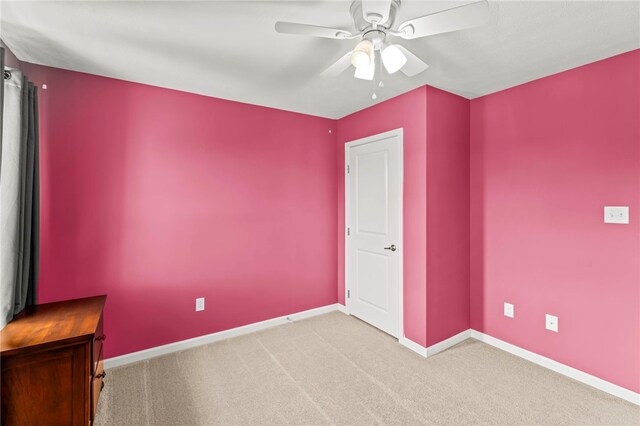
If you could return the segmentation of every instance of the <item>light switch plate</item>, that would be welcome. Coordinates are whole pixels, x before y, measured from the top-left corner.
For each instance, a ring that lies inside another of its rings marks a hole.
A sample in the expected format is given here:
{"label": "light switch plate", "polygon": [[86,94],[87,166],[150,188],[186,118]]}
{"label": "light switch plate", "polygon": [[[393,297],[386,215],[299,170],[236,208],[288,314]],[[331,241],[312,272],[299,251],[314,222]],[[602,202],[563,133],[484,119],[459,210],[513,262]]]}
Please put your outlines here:
{"label": "light switch plate", "polygon": [[629,206],[604,206],[604,223],[623,224],[629,224]]}
{"label": "light switch plate", "polygon": [[509,303],[504,302],[504,315],[511,318],[514,318],[514,305]]}
{"label": "light switch plate", "polygon": [[558,317],[552,315],[546,314],[546,329],[551,331],[558,332]]}
{"label": "light switch plate", "polygon": [[205,298],[197,298],[196,301],[196,311],[203,311],[205,308]]}

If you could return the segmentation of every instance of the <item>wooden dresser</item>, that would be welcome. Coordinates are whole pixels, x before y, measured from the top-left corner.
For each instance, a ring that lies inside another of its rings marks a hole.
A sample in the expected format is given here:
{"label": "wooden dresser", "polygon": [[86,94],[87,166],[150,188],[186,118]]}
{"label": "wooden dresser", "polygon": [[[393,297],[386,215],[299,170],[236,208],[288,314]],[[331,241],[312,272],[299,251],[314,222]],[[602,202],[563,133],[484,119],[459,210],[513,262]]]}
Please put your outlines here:
{"label": "wooden dresser", "polygon": [[104,380],[102,348],[106,336],[102,333],[103,313],[106,295],[45,304],[28,307],[0,332],[1,384],[1,425],[87,425],[93,422],[98,399]]}

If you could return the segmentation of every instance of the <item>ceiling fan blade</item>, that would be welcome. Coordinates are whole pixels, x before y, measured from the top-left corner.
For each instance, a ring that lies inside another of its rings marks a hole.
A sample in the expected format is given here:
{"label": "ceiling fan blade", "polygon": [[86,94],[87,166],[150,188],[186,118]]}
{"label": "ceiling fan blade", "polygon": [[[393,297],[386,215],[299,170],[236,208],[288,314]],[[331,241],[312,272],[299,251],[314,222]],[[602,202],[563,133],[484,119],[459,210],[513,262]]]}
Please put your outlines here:
{"label": "ceiling fan blade", "polygon": [[343,30],[318,26],[305,24],[286,22],[279,21],[275,23],[275,29],[277,33],[287,34],[311,36],[335,39],[347,39],[353,37],[351,33]]}
{"label": "ceiling fan blade", "polygon": [[391,4],[391,0],[362,0],[362,11],[364,19],[368,22],[373,23],[374,21],[378,24],[384,24],[388,20]]}
{"label": "ceiling fan blade", "polygon": [[351,66],[350,58],[352,53],[353,52],[349,51],[321,73],[320,76],[323,77],[336,77],[344,72],[348,68]]}
{"label": "ceiling fan blade", "polygon": [[482,25],[487,22],[489,15],[489,8],[487,0],[482,0],[473,3],[449,9],[406,21],[397,28],[401,38],[411,39],[470,28]]}
{"label": "ceiling fan blade", "polygon": [[424,71],[428,68],[428,65],[418,57],[403,46],[401,45],[395,45],[405,56],[407,60],[403,67],[400,69],[403,73],[409,77],[412,77]]}

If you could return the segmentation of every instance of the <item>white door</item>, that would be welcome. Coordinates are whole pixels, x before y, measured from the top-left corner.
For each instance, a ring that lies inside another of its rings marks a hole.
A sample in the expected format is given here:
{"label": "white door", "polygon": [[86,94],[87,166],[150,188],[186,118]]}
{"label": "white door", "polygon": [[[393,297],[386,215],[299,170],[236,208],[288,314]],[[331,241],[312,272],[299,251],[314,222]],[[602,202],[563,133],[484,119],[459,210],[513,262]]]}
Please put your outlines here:
{"label": "white door", "polygon": [[346,245],[346,272],[347,308],[348,312],[393,336],[401,337],[401,325],[402,205],[402,128],[393,131],[351,142],[346,145],[346,224],[347,228]]}

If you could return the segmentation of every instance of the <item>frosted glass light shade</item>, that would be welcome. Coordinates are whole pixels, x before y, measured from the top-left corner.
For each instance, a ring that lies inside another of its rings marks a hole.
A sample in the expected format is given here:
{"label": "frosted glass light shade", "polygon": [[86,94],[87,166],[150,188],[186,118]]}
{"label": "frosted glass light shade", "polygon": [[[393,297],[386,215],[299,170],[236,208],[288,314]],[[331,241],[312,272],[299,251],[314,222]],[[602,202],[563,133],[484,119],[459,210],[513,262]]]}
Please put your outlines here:
{"label": "frosted glass light shade", "polygon": [[351,55],[351,62],[354,67],[358,68],[362,67],[367,66],[372,62],[373,58],[373,45],[371,41],[367,40],[363,40],[357,44]]}
{"label": "frosted glass light shade", "polygon": [[385,47],[381,54],[383,63],[388,73],[391,74],[395,73],[403,67],[407,61],[407,59],[403,52],[395,45],[390,45]]}
{"label": "frosted glass light shade", "polygon": [[375,58],[372,58],[369,65],[365,66],[357,67],[354,74],[355,78],[367,80],[373,80],[374,75],[375,71]]}

